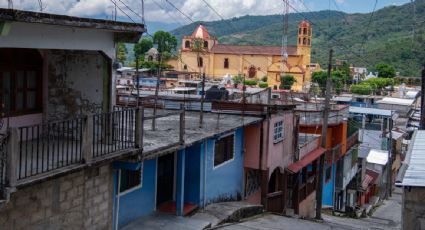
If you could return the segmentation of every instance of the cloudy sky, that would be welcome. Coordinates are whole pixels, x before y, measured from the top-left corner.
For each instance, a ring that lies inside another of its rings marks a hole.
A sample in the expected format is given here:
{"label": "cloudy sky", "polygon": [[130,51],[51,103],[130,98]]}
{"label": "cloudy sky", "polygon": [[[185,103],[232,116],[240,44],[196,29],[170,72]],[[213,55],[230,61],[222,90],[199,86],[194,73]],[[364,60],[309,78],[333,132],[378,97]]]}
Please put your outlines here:
{"label": "cloudy sky", "polygon": [[[178,26],[190,23],[189,19],[173,8],[172,4],[193,20],[218,20],[220,17],[207,7],[206,2],[216,9],[219,14],[225,18],[229,18],[246,15],[263,15],[281,13],[283,5],[282,0],[145,0],[145,19],[152,30],[156,30],[160,28],[167,30],[174,28]],[[115,1],[121,10],[126,12],[134,21],[140,21],[140,17],[126,8],[126,4],[134,11],[140,15],[141,9],[141,0],[42,0],[43,12],[55,13],[85,17],[92,17],[106,19],[111,19],[115,8],[113,2]],[[356,12],[368,12],[372,11],[375,0],[330,0],[332,10],[340,10],[351,13]],[[329,0],[290,0],[291,6],[299,11],[308,11],[325,10],[329,8]],[[40,11],[38,0],[12,0],[13,4],[13,8],[35,11]],[[377,9],[390,5],[398,5],[410,2],[410,0],[378,0]],[[118,17],[122,20],[130,20],[124,13],[117,9],[118,13]],[[8,0],[0,0],[0,8],[8,8]]]}

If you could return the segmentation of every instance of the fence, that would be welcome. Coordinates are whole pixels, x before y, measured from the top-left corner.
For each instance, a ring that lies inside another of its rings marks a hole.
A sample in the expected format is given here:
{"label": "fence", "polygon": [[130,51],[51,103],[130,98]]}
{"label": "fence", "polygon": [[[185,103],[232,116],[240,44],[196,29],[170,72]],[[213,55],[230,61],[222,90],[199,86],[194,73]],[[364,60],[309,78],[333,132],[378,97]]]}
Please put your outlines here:
{"label": "fence", "polygon": [[93,129],[92,133],[93,145],[92,144],[93,157],[103,156],[117,151],[136,147],[135,146],[135,132],[136,110],[133,108],[129,108],[115,107],[113,112],[93,115]]}
{"label": "fence", "polygon": [[82,149],[83,117],[70,120],[23,127],[18,128],[18,137],[20,141],[18,148],[19,155],[18,160],[18,170],[17,179],[23,179],[35,175],[71,165],[82,161]]}

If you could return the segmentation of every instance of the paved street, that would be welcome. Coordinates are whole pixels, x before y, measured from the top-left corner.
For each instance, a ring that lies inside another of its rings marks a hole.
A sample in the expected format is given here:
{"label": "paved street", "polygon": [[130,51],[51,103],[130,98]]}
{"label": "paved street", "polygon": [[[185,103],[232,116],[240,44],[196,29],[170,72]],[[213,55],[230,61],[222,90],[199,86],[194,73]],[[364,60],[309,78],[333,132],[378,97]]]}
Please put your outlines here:
{"label": "paved street", "polygon": [[322,230],[336,229],[349,230],[359,229],[372,230],[393,230],[401,228],[401,191],[397,188],[390,200],[383,201],[384,203],[376,209],[371,217],[356,219],[324,215],[324,222],[320,223],[312,221],[290,218],[268,214],[240,223],[221,227],[220,229],[233,230],[251,229],[274,230],[280,229],[297,230],[303,230],[307,229]]}

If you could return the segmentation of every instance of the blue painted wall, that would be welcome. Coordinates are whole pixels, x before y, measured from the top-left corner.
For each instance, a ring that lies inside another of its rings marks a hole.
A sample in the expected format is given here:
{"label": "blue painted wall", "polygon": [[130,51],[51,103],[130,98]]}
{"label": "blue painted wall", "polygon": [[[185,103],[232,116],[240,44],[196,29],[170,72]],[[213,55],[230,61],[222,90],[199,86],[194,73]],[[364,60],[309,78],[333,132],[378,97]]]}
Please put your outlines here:
{"label": "blue painted wall", "polygon": [[323,176],[323,193],[322,198],[323,196],[322,205],[325,206],[333,206],[334,185],[335,177],[335,168],[336,170],[335,164],[332,164],[331,176],[330,180],[326,183],[326,169],[328,164],[325,164]]}
{"label": "blue painted wall", "polygon": [[197,144],[186,149],[185,162],[185,186],[184,190],[185,192],[184,197],[184,201],[194,204],[201,205],[201,183],[203,178],[201,178],[201,171],[203,162],[201,160],[203,153],[204,149],[202,144]]}
{"label": "blue painted wall", "polygon": [[205,200],[206,204],[221,201],[230,200],[234,200],[243,195],[243,154],[242,150],[243,134],[243,129],[239,129],[235,131],[235,146],[234,159],[214,168],[214,144],[216,139],[209,139],[207,142],[207,151],[206,158],[207,156],[206,171]]}
{"label": "blue painted wall", "polygon": [[[154,211],[156,206],[155,197],[156,166],[156,159],[151,160],[145,160],[143,167],[143,174],[142,187],[120,196],[119,207],[119,227],[123,226],[128,223],[142,216],[147,215]],[[117,181],[118,175],[118,170],[114,170],[114,194],[116,198]],[[117,201],[115,197],[114,204],[114,220]]]}

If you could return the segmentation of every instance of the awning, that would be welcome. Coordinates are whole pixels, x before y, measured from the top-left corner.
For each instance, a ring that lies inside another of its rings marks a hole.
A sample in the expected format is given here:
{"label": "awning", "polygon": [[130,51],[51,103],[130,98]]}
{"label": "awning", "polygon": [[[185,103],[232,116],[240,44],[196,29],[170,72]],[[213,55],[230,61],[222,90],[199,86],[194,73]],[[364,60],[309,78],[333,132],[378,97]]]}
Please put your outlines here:
{"label": "awning", "polygon": [[372,170],[366,169],[366,172],[365,177],[362,182],[362,187],[365,191],[367,189],[369,185],[374,183],[377,178],[378,178],[379,174],[378,172]]}
{"label": "awning", "polygon": [[301,159],[298,161],[288,166],[287,169],[288,170],[293,173],[297,173],[298,172],[303,168],[307,166],[319,157],[326,152],[326,149],[320,147],[316,149],[307,154]]}

